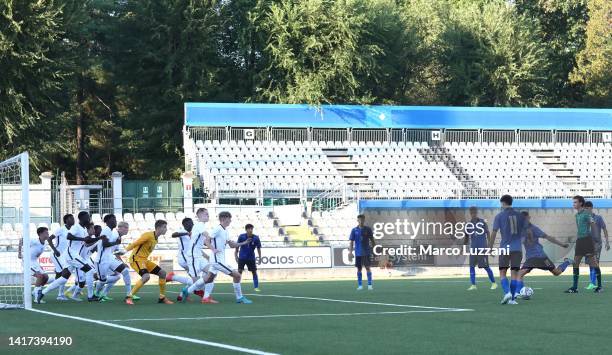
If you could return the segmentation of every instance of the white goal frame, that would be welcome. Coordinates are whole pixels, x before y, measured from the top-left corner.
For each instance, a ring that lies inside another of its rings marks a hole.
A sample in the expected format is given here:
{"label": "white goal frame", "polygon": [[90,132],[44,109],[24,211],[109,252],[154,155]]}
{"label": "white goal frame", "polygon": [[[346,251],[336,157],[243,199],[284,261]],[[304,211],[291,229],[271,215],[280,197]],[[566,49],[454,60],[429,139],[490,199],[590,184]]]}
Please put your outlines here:
{"label": "white goal frame", "polygon": [[23,276],[22,274],[23,281],[22,285],[23,293],[23,305],[6,305],[6,309],[19,308],[32,309],[31,281],[30,242],[30,219],[29,186],[29,156],[28,152],[24,152],[18,155],[0,162],[0,166],[5,165],[18,163],[20,165],[21,185],[21,206],[22,241],[22,258]]}

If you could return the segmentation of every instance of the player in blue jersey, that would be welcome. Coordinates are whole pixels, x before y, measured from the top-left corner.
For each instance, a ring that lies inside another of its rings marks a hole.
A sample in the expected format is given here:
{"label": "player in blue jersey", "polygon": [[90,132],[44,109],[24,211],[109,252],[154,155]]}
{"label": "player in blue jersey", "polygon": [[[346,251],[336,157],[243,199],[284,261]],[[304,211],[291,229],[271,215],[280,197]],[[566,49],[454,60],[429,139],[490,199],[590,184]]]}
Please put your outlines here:
{"label": "player in blue jersey", "polygon": [[530,222],[530,217],[527,211],[522,211],[521,213],[526,219],[528,227],[531,233],[528,233],[523,242],[525,249],[526,259],[519,273],[519,279],[517,287],[517,292],[520,292],[523,287],[524,276],[530,272],[535,268],[551,272],[555,276],[560,276],[571,263],[571,260],[567,258],[557,267],[555,267],[554,263],[550,260],[545,252],[543,247],[540,243],[540,239],[545,239],[564,248],[568,248],[570,244],[560,242],[555,238],[546,234],[539,228]]}
{"label": "player in blue jersey", "polygon": [[245,229],[246,233],[241,234],[238,238],[237,243],[241,243],[246,241],[250,238],[252,242],[240,246],[240,247],[235,248],[235,257],[238,264],[238,271],[241,275],[244,270],[245,265],[252,274],[254,287],[255,292],[259,292],[259,284],[257,270],[257,266],[255,254],[255,249],[257,249],[258,256],[261,260],[261,243],[259,237],[253,234],[254,226],[251,224],[246,224]]}
{"label": "player in blue jersey", "polygon": [[[488,244],[489,229],[486,223],[483,219],[478,217],[478,211],[477,207],[473,206],[469,208],[471,220],[470,218],[470,228],[466,228],[466,234],[465,243],[470,245],[470,249],[479,248],[486,248]],[[469,261],[470,281],[471,285],[468,289],[468,291],[477,290],[476,284],[475,269],[476,265],[487,272],[491,285],[490,289],[497,289],[493,272],[489,266],[488,255],[470,255]]]}
{"label": "player in blue jersey", "polygon": [[[517,304],[515,299],[518,292],[517,287],[522,258],[522,238],[527,228],[527,223],[524,216],[519,212],[512,208],[513,198],[509,195],[503,195],[500,200],[503,211],[495,216],[492,235],[490,240],[489,247],[493,247],[498,231],[501,235],[500,248],[509,248],[509,255],[500,255],[499,262],[500,281],[504,295],[501,301],[502,304]],[[508,267],[511,269],[511,281],[508,283],[507,274]]]}
{"label": "player in blue jersey", "polygon": [[[599,261],[603,245],[602,240],[602,231],[605,238],[605,242],[606,250],[610,250],[609,237],[606,225],[604,220],[602,216],[598,215],[593,212],[593,203],[590,201],[585,201],[585,209],[592,214],[592,218],[594,222],[591,229],[593,241],[594,243],[595,253],[594,257]],[[596,271],[594,267],[590,267],[590,282],[586,289],[591,290],[597,287],[596,283],[597,283]],[[590,263],[589,257],[585,262]]]}
{"label": "player in blue jersey", "polygon": [[353,228],[350,234],[350,239],[349,254],[355,253],[355,265],[357,269],[357,276],[358,286],[357,290],[363,290],[362,281],[362,268],[365,267],[367,275],[368,290],[373,290],[372,281],[372,275],[370,267],[372,249],[375,245],[372,228],[365,226],[365,216],[361,214],[357,216],[358,226]]}

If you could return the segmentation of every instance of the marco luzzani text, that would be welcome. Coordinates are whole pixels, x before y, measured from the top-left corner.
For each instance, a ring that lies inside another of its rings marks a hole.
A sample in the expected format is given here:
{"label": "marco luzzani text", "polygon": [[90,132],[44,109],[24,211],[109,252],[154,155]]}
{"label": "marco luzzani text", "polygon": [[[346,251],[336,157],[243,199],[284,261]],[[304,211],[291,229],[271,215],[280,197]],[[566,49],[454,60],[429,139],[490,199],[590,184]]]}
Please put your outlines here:
{"label": "marco luzzani text", "polygon": [[[374,238],[381,239],[386,236],[392,236],[395,238],[406,238],[413,240],[419,237],[428,236],[442,236],[453,237],[460,241],[470,234],[484,235],[486,226],[482,223],[462,222],[427,222],[423,219],[416,222],[398,219],[394,222],[384,222],[374,223],[372,226]],[[425,255],[440,256],[458,256],[462,255],[466,256],[475,255],[491,256],[510,255],[509,246],[493,247],[485,247],[473,248],[468,245],[462,245],[438,247],[430,244],[412,245],[403,245],[388,247],[378,244],[373,249],[374,255],[403,256],[421,256]]]}

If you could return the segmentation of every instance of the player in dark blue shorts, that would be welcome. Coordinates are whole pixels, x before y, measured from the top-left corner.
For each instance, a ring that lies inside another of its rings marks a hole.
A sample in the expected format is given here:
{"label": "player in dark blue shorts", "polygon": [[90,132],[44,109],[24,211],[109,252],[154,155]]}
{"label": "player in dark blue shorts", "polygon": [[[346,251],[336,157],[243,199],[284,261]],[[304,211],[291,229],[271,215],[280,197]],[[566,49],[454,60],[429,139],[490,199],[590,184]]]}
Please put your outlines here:
{"label": "player in dark blue shorts", "polygon": [[249,271],[252,272],[254,288],[255,292],[259,292],[259,284],[257,270],[257,265],[255,255],[255,249],[257,249],[258,257],[261,258],[261,243],[259,237],[253,234],[254,226],[251,224],[246,224],[245,229],[246,233],[241,234],[238,238],[238,243],[241,243],[252,237],[252,242],[235,249],[235,255],[238,265],[238,271],[241,275],[246,264]]}
{"label": "player in dark blue shorts", "polygon": [[371,228],[365,225],[365,216],[361,214],[357,216],[358,226],[353,228],[351,231],[349,241],[350,239],[349,254],[351,254],[354,250],[355,258],[355,265],[357,269],[358,290],[363,290],[362,281],[362,267],[365,267],[367,275],[368,286],[368,290],[373,290],[372,281],[372,275],[370,265],[371,251],[375,244],[373,236],[373,232]]}
{"label": "player in dark blue shorts", "polygon": [[[473,206],[469,208],[471,220],[470,218],[471,228],[466,228],[466,234],[465,243],[470,245],[470,249],[479,248],[486,248],[488,243],[489,230],[487,224],[483,219],[478,217],[478,211],[477,207]],[[493,290],[497,288],[493,272],[489,266],[488,256],[484,255],[470,255],[469,261],[470,281],[471,284],[467,291],[477,290],[476,284],[475,267],[477,266],[482,269],[485,269],[491,283],[491,289]]]}
{"label": "player in dark blue shorts", "polygon": [[[509,255],[500,255],[499,262],[500,281],[504,295],[501,302],[503,304],[517,304],[515,299],[518,292],[517,286],[522,258],[522,248],[521,241],[527,227],[527,223],[525,217],[519,212],[512,208],[513,198],[509,195],[503,195],[500,200],[503,211],[495,216],[492,234],[489,247],[493,247],[498,230],[501,236],[500,248],[509,248]],[[506,274],[509,267],[511,270],[511,280],[509,284]]]}
{"label": "player in dark blue shorts", "polygon": [[523,280],[525,275],[535,268],[549,271],[555,276],[560,276],[572,262],[569,258],[565,258],[564,262],[557,267],[554,264],[548,257],[544,250],[543,246],[539,242],[540,238],[545,239],[564,248],[568,248],[570,244],[559,242],[556,238],[549,236],[536,226],[531,224],[529,215],[527,211],[522,211],[521,213],[526,219],[528,224],[528,228],[531,232],[524,239],[524,243],[526,259],[519,273],[519,281],[517,287],[517,293],[523,288]]}

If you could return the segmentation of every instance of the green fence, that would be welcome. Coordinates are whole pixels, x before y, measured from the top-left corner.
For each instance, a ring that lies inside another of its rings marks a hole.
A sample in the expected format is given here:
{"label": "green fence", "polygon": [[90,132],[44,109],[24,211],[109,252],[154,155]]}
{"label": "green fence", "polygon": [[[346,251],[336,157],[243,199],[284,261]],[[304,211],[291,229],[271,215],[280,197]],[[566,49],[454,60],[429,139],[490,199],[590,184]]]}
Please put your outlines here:
{"label": "green fence", "polygon": [[178,211],[183,209],[183,189],[180,181],[164,181],[142,180],[125,180],[123,183],[123,208],[125,212],[169,212]]}

